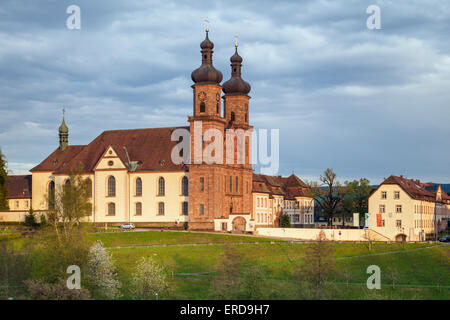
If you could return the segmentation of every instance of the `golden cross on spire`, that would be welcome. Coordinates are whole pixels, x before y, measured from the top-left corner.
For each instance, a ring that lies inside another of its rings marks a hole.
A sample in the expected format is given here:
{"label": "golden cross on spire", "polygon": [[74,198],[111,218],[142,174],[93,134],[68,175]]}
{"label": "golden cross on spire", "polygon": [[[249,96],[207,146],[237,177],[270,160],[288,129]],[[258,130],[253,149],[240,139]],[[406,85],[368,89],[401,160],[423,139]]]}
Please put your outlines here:
{"label": "golden cross on spire", "polygon": [[237,32],[235,35],[235,47],[238,47],[238,37],[239,37]]}
{"label": "golden cross on spire", "polygon": [[205,20],[204,20],[206,23],[206,32],[209,32],[209,20],[207,16]]}
{"label": "golden cross on spire", "polygon": [[63,115],[63,120],[65,116],[65,107],[63,104],[63,111],[62,109]]}

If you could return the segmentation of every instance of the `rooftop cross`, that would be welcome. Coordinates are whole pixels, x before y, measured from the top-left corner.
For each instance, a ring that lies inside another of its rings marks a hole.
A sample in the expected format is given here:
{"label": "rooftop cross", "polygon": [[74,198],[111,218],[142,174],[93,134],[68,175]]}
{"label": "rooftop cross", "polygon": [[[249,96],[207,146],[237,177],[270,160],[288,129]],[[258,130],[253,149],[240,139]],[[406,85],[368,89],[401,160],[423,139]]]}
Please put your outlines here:
{"label": "rooftop cross", "polygon": [[209,20],[207,16],[205,20],[204,20],[206,23],[206,32],[209,32]]}
{"label": "rooftop cross", "polygon": [[238,47],[238,37],[239,37],[237,32],[235,35],[235,47]]}

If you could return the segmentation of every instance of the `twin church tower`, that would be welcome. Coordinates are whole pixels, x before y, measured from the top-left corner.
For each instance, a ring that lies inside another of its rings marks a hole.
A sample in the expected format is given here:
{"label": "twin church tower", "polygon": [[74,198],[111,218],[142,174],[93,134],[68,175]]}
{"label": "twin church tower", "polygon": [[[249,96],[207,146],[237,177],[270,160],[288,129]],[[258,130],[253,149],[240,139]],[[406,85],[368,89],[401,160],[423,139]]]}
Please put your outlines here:
{"label": "twin church tower", "polygon": [[[231,141],[226,138],[227,130],[250,130],[254,127],[249,125],[249,93],[252,87],[241,78],[242,58],[238,53],[238,46],[236,42],[234,55],[230,58],[231,64],[231,78],[222,84],[223,74],[213,66],[213,54],[214,44],[210,40],[208,35],[209,31],[206,27],[206,36],[204,41],[200,43],[202,58],[202,65],[192,72],[191,77],[194,83],[193,87],[193,116],[187,117],[190,124],[191,140],[191,162],[189,169],[189,229],[221,229],[226,227],[216,225],[232,222],[234,228],[241,229],[249,229],[244,225],[249,223],[252,203],[252,190],[251,137],[245,136],[245,150],[244,161],[238,161],[238,151],[237,137]],[[194,159],[195,148],[193,132],[200,129],[194,125],[201,120],[202,140],[201,147],[203,151],[212,142],[207,139],[203,140],[203,135],[207,129],[215,129],[221,132],[224,140],[223,145],[223,161],[219,164],[215,163],[211,164],[195,164]],[[229,142],[233,143],[234,153],[230,155],[226,150]],[[233,161],[228,161],[230,157],[234,157]],[[239,219],[243,216],[248,219]]]}
{"label": "twin church tower", "polygon": [[[90,221],[118,223],[128,222],[149,224],[187,223],[190,230],[215,230],[219,231],[250,230],[254,228],[254,218],[252,214],[252,182],[253,172],[251,162],[251,131],[253,127],[249,125],[249,99],[250,85],[241,78],[242,59],[239,55],[237,43],[231,61],[231,78],[221,85],[223,74],[213,66],[213,53],[214,45],[210,40],[206,28],[206,39],[201,43],[202,65],[192,72],[193,87],[193,114],[188,117],[189,127],[190,163],[176,165],[171,159],[171,155],[178,142],[171,139],[172,133],[178,127],[119,130],[105,131],[86,146],[73,146],[68,143],[69,130],[63,119],[59,132],[59,148],[32,170],[33,176],[33,198],[34,209],[45,209],[38,202],[45,202],[44,193],[54,194],[54,187],[67,181],[67,170],[81,166],[82,173],[92,181],[94,210]],[[197,161],[196,156],[206,154],[210,149],[213,162],[203,159]],[[229,132],[245,132],[245,135],[230,137]]]}

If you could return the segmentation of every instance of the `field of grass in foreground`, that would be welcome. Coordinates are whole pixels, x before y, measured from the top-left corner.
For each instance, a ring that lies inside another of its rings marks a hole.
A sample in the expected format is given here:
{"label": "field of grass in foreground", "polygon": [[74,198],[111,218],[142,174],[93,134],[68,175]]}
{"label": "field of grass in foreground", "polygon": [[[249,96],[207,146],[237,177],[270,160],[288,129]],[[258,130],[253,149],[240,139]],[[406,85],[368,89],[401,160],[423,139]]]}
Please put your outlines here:
{"label": "field of grass in foreground", "polygon": [[[296,281],[296,269],[302,262],[307,244],[282,242],[270,243],[270,239],[258,240],[259,244],[248,243],[248,241],[256,241],[254,237],[192,233],[162,232],[157,233],[146,232],[133,236],[131,232],[121,238],[110,237],[102,238],[106,246],[115,247],[131,243],[138,244],[212,243],[210,245],[122,248],[110,248],[119,270],[119,276],[124,285],[124,298],[133,298],[128,292],[128,283],[137,261],[142,257],[150,256],[165,266],[171,289],[169,296],[161,298],[172,299],[208,299],[210,284],[214,276],[214,271],[225,246],[217,243],[227,242],[236,247],[242,255],[241,270],[259,265],[263,269],[266,279],[267,299],[297,299],[299,295]],[[333,281],[338,289],[339,295],[335,298],[346,299],[450,299],[450,271],[448,265],[450,246],[432,248],[420,250],[415,249],[431,246],[430,244],[420,244],[376,243],[369,252],[365,244],[343,243],[334,243],[338,273]],[[382,290],[373,291],[367,290],[365,284],[368,276],[366,272],[367,267],[373,264],[378,265],[381,269]],[[389,268],[399,271],[395,290],[388,275]],[[339,271],[348,270],[353,275],[348,288]],[[437,290],[437,274],[440,274],[441,290]],[[94,239],[105,235],[96,235]],[[163,235],[164,239],[159,238],[159,234]]]}
{"label": "field of grass in foreground", "polygon": [[272,239],[259,237],[240,235],[222,234],[176,231],[155,231],[135,231],[121,232],[99,233],[91,233],[86,236],[90,241],[101,240],[105,247],[137,246],[156,245],[198,244],[219,243],[261,242],[265,242],[276,241]]}

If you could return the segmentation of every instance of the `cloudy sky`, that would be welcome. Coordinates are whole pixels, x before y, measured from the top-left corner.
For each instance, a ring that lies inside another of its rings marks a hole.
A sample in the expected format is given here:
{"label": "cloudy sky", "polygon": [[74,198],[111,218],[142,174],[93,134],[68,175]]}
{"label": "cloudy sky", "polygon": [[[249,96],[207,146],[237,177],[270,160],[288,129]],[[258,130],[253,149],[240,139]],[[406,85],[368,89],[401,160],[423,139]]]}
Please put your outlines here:
{"label": "cloudy sky", "polygon": [[[287,175],[293,171],[303,179],[316,179],[325,168],[332,167],[342,180],[366,177],[376,184],[391,174],[450,183],[450,5],[448,1],[383,0],[253,1],[178,1],[108,0],[102,1],[80,0],[67,1],[59,0],[1,0],[0,7],[0,145],[13,173],[23,173],[41,161],[57,147],[62,104],[66,105],[71,144],[87,144],[104,130],[186,125],[187,116],[192,112],[191,71],[200,65],[199,43],[204,39],[205,17],[210,19],[210,38],[215,44],[214,63],[227,80],[230,74],[229,57],[233,54],[234,34],[239,32],[239,51],[244,60],[243,78],[251,84],[250,122],[257,128],[280,128],[280,174]],[[73,3],[81,7],[81,30],[70,30],[66,28],[67,7]],[[381,30],[368,30],[366,8],[373,3],[381,8]]]}

